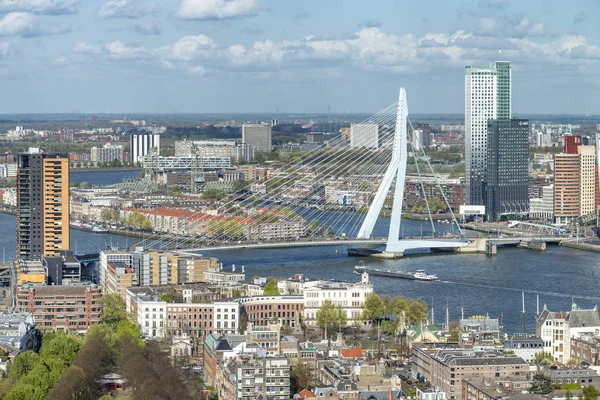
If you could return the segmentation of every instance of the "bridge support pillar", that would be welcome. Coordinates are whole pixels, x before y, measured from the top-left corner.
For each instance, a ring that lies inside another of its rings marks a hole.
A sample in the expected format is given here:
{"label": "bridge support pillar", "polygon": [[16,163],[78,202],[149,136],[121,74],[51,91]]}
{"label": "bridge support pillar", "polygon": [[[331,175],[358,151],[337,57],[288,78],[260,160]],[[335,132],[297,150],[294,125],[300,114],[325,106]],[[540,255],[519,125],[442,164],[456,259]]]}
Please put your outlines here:
{"label": "bridge support pillar", "polygon": [[385,251],[380,253],[373,254],[370,256],[374,258],[387,259],[398,259],[404,256],[402,252],[395,252]]}

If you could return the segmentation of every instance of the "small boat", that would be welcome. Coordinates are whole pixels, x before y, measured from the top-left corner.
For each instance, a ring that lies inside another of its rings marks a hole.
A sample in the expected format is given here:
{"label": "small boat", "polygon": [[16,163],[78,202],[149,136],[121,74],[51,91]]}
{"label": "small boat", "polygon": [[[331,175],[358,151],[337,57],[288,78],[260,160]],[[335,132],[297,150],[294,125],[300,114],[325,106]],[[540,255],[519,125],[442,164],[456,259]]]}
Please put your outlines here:
{"label": "small boat", "polygon": [[95,233],[109,233],[109,230],[100,226],[94,225],[92,228],[92,232]]}

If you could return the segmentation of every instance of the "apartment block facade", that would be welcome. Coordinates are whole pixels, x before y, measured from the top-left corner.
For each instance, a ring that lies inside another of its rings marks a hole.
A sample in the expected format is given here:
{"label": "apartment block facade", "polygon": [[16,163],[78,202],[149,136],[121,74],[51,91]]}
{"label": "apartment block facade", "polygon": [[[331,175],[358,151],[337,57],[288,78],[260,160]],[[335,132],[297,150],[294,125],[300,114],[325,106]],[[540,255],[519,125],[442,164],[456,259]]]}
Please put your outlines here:
{"label": "apartment block facade", "polygon": [[57,154],[43,153],[36,149],[31,149],[28,153],[19,154],[17,180],[17,257],[30,260],[34,259],[40,260],[43,255],[51,256],[56,255],[62,250],[68,250],[70,245],[69,208],[69,162],[67,154]]}

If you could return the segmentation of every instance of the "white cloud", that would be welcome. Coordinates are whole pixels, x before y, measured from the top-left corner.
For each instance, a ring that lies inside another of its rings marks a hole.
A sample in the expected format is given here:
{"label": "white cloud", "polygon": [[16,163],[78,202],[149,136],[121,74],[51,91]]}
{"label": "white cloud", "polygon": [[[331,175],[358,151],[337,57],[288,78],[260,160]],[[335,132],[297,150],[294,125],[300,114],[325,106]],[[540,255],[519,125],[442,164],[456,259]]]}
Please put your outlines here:
{"label": "white cloud", "polygon": [[185,36],[172,45],[162,47],[157,49],[155,53],[165,59],[170,60],[190,61],[190,60],[214,57],[216,46],[212,39],[204,35],[199,35],[195,36]]}
{"label": "white cloud", "polygon": [[254,15],[261,9],[258,0],[182,0],[177,14],[179,18],[186,19],[208,20],[213,19],[219,20],[246,17]]}
{"label": "white cloud", "polygon": [[100,9],[97,14],[98,17],[103,19],[114,18],[133,18],[131,19],[139,18],[151,12],[153,8],[152,5],[133,0],[112,0],[105,3]]}
{"label": "white cloud", "polygon": [[101,54],[103,51],[103,46],[101,45],[95,45],[89,44],[83,41],[80,41],[74,44],[74,52],[78,53],[87,54]]}
{"label": "white cloud", "polygon": [[485,17],[480,19],[479,24],[479,29],[480,29],[482,33],[487,34],[493,33],[496,28],[496,22],[493,18],[489,17]]}
{"label": "white cloud", "polygon": [[[595,65],[600,58],[600,47],[588,44],[584,36],[567,35],[550,42],[515,36],[507,39],[492,35],[479,35],[461,30],[453,33],[428,33],[422,36],[391,34],[375,27],[361,29],[351,37],[339,39],[323,39],[311,36],[295,40],[269,40],[257,41],[250,45],[236,44],[222,45],[205,35],[187,35],[172,44],[153,49],[129,46],[119,40],[108,44],[93,45],[81,41],[75,45],[75,51],[90,54],[101,54],[114,59],[143,59],[149,63],[153,62],[164,69],[186,72],[197,76],[218,72],[264,74],[285,71],[292,75],[304,71],[334,71],[338,77],[346,67],[370,72],[411,73],[436,68],[459,68],[471,64],[486,64],[495,59],[499,47],[503,48],[503,55],[514,62],[536,60],[568,65],[580,64]],[[529,22],[522,22],[522,29],[530,31],[536,24]]]}
{"label": "white cloud", "polygon": [[0,36],[34,36],[38,34],[39,28],[37,18],[31,14],[23,12],[13,12],[4,16],[0,21]]}
{"label": "white cloud", "polygon": [[79,0],[0,0],[0,12],[15,12],[19,11],[28,12],[39,14],[53,15],[72,14],[76,13]]}

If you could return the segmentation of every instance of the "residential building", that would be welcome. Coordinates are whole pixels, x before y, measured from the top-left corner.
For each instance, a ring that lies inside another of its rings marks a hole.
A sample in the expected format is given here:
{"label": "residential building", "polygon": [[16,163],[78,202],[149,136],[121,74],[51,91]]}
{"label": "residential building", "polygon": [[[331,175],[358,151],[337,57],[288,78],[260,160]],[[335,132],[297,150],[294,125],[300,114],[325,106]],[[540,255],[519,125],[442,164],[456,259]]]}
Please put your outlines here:
{"label": "residential building", "polygon": [[[99,252],[99,285],[103,293],[107,293],[108,273],[108,264],[121,263],[131,268],[131,255],[128,250],[112,249],[107,250],[101,249]],[[137,283],[137,279],[134,279],[134,283]]]}
{"label": "residential building", "polygon": [[286,357],[256,357],[240,363],[237,369],[237,400],[255,400],[262,394],[265,398],[274,399],[290,399],[290,360]]}
{"label": "residential building", "polygon": [[16,259],[15,262],[15,268],[17,276],[17,285],[28,284],[26,283],[37,284],[46,284],[47,278],[46,274],[46,270],[43,265],[41,261],[36,260],[32,260]]}
{"label": "residential building", "polygon": [[597,307],[590,309],[579,309],[574,304],[571,311],[565,312],[550,312],[545,305],[542,311],[536,318],[536,336],[540,337],[544,342],[544,352],[552,355],[556,362],[566,363],[570,361],[571,353],[571,339],[581,334],[596,330],[600,330],[600,320]]}
{"label": "residential building", "polygon": [[42,256],[42,264],[45,270],[47,280],[45,281],[49,285],[67,285],[81,282],[81,264],[78,259],[74,256],[72,251],[66,250],[61,250],[57,256]]}
{"label": "residential building", "polygon": [[18,177],[17,176],[18,164],[16,163],[7,163],[3,164],[0,164],[0,177],[9,179]]}
{"label": "residential building", "polygon": [[505,355],[499,350],[487,350],[477,351],[459,348],[452,345],[417,343],[412,345],[411,356],[411,372],[414,378],[420,376],[430,382],[432,387],[439,387],[452,399],[463,399],[463,380],[471,378],[488,379],[496,379],[527,378],[530,365],[521,358],[514,355]]}
{"label": "residential building", "polygon": [[96,285],[66,286],[34,286],[25,284],[17,289],[16,298],[17,309],[32,314],[37,324],[38,329],[55,331],[60,330],[71,333],[85,333],[90,326],[101,322],[102,313],[101,292]]}
{"label": "residential building", "polygon": [[217,382],[217,369],[219,365],[222,365],[225,358],[225,353],[232,351],[232,348],[227,339],[218,335],[210,334],[205,337],[203,344],[204,380],[205,386],[215,387]]}
{"label": "residential building", "polygon": [[511,69],[510,62],[498,61],[491,65],[485,66],[465,66],[465,200],[468,205],[484,205],[484,183],[487,177],[487,151],[488,121],[493,119],[504,120],[511,120]]}
{"label": "residential building", "polygon": [[32,260],[40,260],[43,255],[58,255],[60,250],[68,250],[70,245],[69,208],[69,162],[66,154],[57,154],[43,153],[38,149],[31,148],[28,153],[19,154],[17,186],[17,258]]}
{"label": "residential building", "polygon": [[147,156],[154,149],[156,155],[160,154],[160,134],[144,133],[135,133],[130,136],[130,150],[131,160],[135,163],[139,162],[141,157]]}
{"label": "residential building", "polygon": [[237,283],[244,281],[245,277],[244,267],[243,265],[240,272],[236,272],[234,264],[232,267],[232,271],[224,271],[221,267],[212,265],[204,274],[204,281],[210,284],[214,284],[218,285],[222,284]]}
{"label": "residential building", "polygon": [[304,302],[304,320],[309,325],[316,325],[316,314],[321,306],[326,300],[330,300],[333,304],[341,306],[347,317],[347,325],[351,325],[356,321],[360,321],[360,317],[364,302],[368,294],[373,292],[373,286],[369,281],[369,277],[367,273],[361,274],[361,281],[357,283],[337,282],[322,281],[315,285],[310,287],[305,287],[303,292]]}
{"label": "residential building", "polygon": [[372,150],[377,150],[379,147],[379,125],[371,123],[357,123],[355,124],[351,124],[350,131],[350,146],[353,148],[366,148]]}
{"label": "residential building", "polygon": [[254,326],[268,326],[274,321],[278,321],[283,326],[288,326],[292,328],[298,327],[300,319],[304,312],[304,296],[256,296],[237,299],[246,315],[248,323]]}
{"label": "residential building", "polygon": [[92,147],[90,151],[90,160],[95,163],[100,164],[111,163],[115,161],[122,162],[124,161],[123,155],[124,151],[123,146],[119,145],[114,145],[110,143],[106,143],[102,148]]}
{"label": "residential building", "polygon": [[272,130],[271,126],[264,124],[242,124],[242,143],[246,145],[253,146],[257,151],[264,152],[271,152],[272,148]]}
{"label": "residential building", "polygon": [[544,341],[539,337],[534,335],[520,334],[515,334],[505,339],[503,344],[505,351],[510,352],[523,359],[528,363],[532,363],[532,360],[538,355],[544,351]]}
{"label": "residential building", "polygon": [[424,388],[416,387],[416,400],[446,400],[446,393],[439,388]]}
{"label": "residential building", "polygon": [[550,185],[544,186],[541,189],[541,197],[537,198],[529,198],[530,210],[529,215],[532,219],[549,221],[553,221],[554,213],[554,184]]}
{"label": "residential building", "polygon": [[199,157],[229,157],[231,161],[236,163],[247,162],[253,162],[255,158],[256,147],[249,144],[239,143],[235,140],[218,140],[196,141],[183,140],[175,142],[175,157],[193,157],[197,155]]}
{"label": "residential building", "polygon": [[600,390],[600,377],[596,371],[586,366],[569,364],[571,365],[556,365],[548,366],[543,369],[541,373],[551,379],[553,385],[561,386],[565,384],[578,384],[583,387],[591,385]]}
{"label": "residential building", "polygon": [[592,366],[600,366],[600,331],[597,330],[579,334],[571,338],[570,353],[570,359],[578,364],[585,363]]}
{"label": "residential building", "polygon": [[503,215],[523,215],[529,211],[528,193],[529,167],[529,120],[513,118],[509,120],[501,119],[489,120],[487,135],[487,161],[486,188],[484,195],[486,202],[486,213],[489,221],[499,221]]}
{"label": "residential building", "polygon": [[[483,378],[474,377],[463,379],[462,390],[462,398],[465,400],[495,400],[511,398],[515,395],[527,394],[532,382],[524,377],[520,378],[512,378],[508,379],[498,378],[487,379]],[[532,394],[530,400],[539,400],[536,396]]]}
{"label": "residential building", "polygon": [[[597,176],[596,171],[596,154],[594,146],[587,145],[581,145],[582,141],[580,136],[565,136],[563,152],[555,155],[554,162],[554,215],[556,224],[567,224],[581,217],[595,218],[597,204],[596,195]],[[587,219],[582,222],[589,222]]]}
{"label": "residential building", "polygon": [[11,359],[20,353],[29,350],[37,351],[41,344],[39,340],[35,322],[33,316],[29,313],[22,314],[0,315],[0,346],[7,354]]}
{"label": "residential building", "polygon": [[[444,195],[450,206],[454,212],[458,212],[460,205],[464,205],[464,184],[460,182],[460,179],[437,179],[425,177],[417,178],[407,177],[404,193],[404,203],[408,208],[418,204],[425,205],[425,199],[437,198],[445,205]],[[423,190],[425,193],[423,196]]]}
{"label": "residential building", "polygon": [[120,295],[125,301],[126,297],[126,290],[134,285],[134,276],[132,268],[125,263],[121,262],[108,263],[108,267],[106,273],[106,285],[103,293],[114,293]]}
{"label": "residential building", "polygon": [[459,319],[459,345],[464,348],[494,347],[500,345],[501,341],[500,325],[498,319],[494,319],[484,316],[473,316],[472,318]]}

